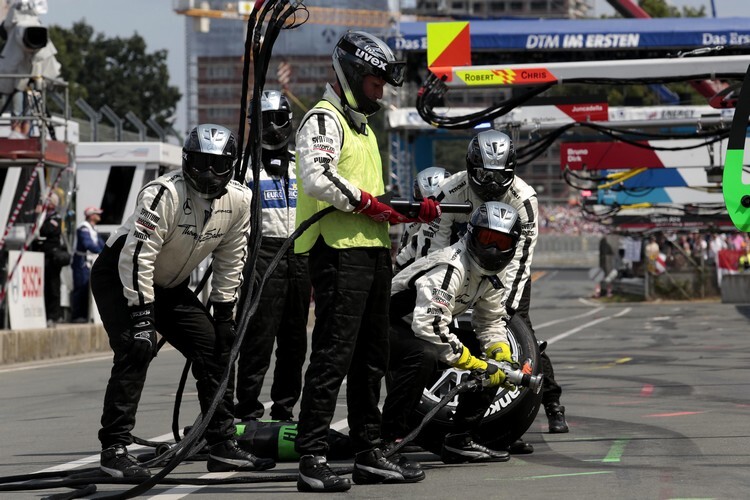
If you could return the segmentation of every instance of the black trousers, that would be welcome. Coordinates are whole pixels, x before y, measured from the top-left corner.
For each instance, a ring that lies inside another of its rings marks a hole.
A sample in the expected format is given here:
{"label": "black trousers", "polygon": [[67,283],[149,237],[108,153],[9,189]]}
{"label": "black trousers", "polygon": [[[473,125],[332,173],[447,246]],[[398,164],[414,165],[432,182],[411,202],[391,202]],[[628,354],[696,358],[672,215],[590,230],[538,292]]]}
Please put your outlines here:
{"label": "black trousers", "polygon": [[343,379],[347,377],[346,394],[351,443],[355,452],[367,450],[380,445],[381,414],[378,407],[382,380],[388,363],[388,313],[392,273],[392,267],[389,248],[358,248],[339,250],[328,247],[320,237],[309,253],[309,271],[314,292],[316,320],[312,336],[310,363],[306,371],[295,447],[299,454],[326,455],[328,432]]}
{"label": "black trousers", "polygon": [[[411,431],[412,415],[418,406],[424,389],[435,376],[438,370],[450,368],[439,360],[438,346],[415,336],[409,324],[400,319],[392,322],[390,333],[390,363],[387,376],[388,390],[383,409],[383,424],[382,433],[383,439],[392,441],[403,437]],[[488,388],[477,392],[460,393],[456,412],[453,416],[455,432],[475,434],[487,410],[492,403],[498,388]],[[477,355],[479,347],[477,339],[463,339],[465,347]]]}
{"label": "black trousers", "polygon": [[61,304],[61,279],[60,275],[62,267],[55,263],[52,253],[45,253],[44,283],[45,310],[47,320],[57,322],[63,319]]}
{"label": "black trousers", "polygon": [[[270,415],[273,420],[293,420],[293,407],[300,397],[302,388],[302,370],[307,350],[307,323],[309,312],[311,289],[307,256],[295,255],[291,247],[264,286],[256,312],[250,319],[240,352],[237,375],[235,415],[242,420],[259,419],[264,415],[264,407],[259,398],[265,376],[270,364],[274,343],[276,341],[276,361],[271,388],[272,405]],[[255,277],[256,289],[271,262],[285,240],[277,238],[264,238],[258,257]],[[246,276],[239,308],[244,307],[251,276]]]}
{"label": "black trousers", "polygon": [[[127,355],[130,323],[128,307],[118,272],[118,258],[124,242],[124,236],[112,248],[106,247],[95,262],[91,275],[91,283],[94,297],[114,354],[112,370],[105,394],[99,439],[104,449],[116,444],[132,445],[132,431],[136,423],[136,413],[146,378],[148,367],[131,363]],[[192,363],[192,372],[195,378],[201,411],[206,413],[217,389],[228,360],[227,353],[214,353],[215,336],[212,318],[202,303],[185,282],[176,288],[155,288],[155,318],[157,331],[163,336]],[[214,444],[230,438],[236,434],[231,411],[232,398],[231,391],[225,391],[224,398],[217,408],[209,424],[205,436],[209,444]]]}
{"label": "black trousers", "polygon": [[[542,404],[545,405],[552,403],[559,403],[562,390],[561,386],[556,382],[552,362],[545,351],[541,356],[542,371],[544,375],[542,390]],[[524,321],[532,332],[534,332],[529,315],[531,280],[528,280],[522,294],[518,309],[513,314],[519,315]]]}

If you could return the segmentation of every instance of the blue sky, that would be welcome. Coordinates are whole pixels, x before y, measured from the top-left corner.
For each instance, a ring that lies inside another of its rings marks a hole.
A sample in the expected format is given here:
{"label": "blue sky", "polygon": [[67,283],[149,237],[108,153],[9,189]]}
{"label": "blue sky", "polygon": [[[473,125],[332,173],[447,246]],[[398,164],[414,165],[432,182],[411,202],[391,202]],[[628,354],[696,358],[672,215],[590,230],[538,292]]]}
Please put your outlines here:
{"label": "blue sky", "polygon": [[[74,22],[83,18],[97,32],[102,32],[106,35],[127,37],[137,32],[146,40],[149,52],[165,48],[169,51],[168,64],[170,75],[170,84],[178,86],[184,94],[186,85],[185,62],[185,19],[173,11],[171,0],[49,0],[49,12],[41,18],[43,23],[70,27]],[[718,17],[750,16],[750,2],[746,0],[714,0]],[[695,6],[705,5],[707,14],[711,15],[711,0],[669,0],[671,4],[679,7],[684,5]],[[184,99],[179,105],[176,116],[176,130],[181,131],[187,129]],[[594,0],[594,16],[615,13],[605,0]],[[308,0],[309,5],[315,5],[315,0]]]}

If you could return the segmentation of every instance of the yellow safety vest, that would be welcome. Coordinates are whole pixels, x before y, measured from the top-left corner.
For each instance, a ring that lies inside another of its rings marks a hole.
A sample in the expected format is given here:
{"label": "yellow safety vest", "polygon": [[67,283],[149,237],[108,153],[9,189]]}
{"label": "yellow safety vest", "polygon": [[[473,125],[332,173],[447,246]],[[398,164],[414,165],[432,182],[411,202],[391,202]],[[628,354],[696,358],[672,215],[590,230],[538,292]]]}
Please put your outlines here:
{"label": "yellow safety vest", "polygon": [[[390,248],[389,227],[388,223],[378,223],[364,215],[351,212],[336,211],[325,216],[305,231],[295,242],[295,253],[306,253],[313,247],[319,235],[323,236],[325,243],[332,248],[341,249],[363,247],[377,247]],[[337,166],[338,174],[360,189],[376,196],[381,195],[385,192],[384,188],[381,159],[376,138],[371,128],[367,124],[367,134],[358,134],[349,127],[346,119],[330,102],[322,100],[316,106],[333,112],[337,115],[343,131],[343,142]],[[301,163],[298,158],[297,167],[298,196],[296,214],[296,226],[331,204],[311,197],[305,193],[302,178],[300,174]]]}

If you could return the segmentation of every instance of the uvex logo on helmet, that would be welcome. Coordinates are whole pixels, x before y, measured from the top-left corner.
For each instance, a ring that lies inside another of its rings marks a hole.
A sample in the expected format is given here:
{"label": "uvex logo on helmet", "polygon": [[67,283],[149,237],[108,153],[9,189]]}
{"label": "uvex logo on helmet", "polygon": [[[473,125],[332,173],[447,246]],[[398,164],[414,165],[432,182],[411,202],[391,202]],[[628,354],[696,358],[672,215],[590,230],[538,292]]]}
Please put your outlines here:
{"label": "uvex logo on helmet", "polygon": [[495,166],[502,166],[501,160],[502,156],[506,153],[507,148],[507,144],[502,143],[495,141],[488,141],[483,144],[485,156],[489,160],[488,165]]}
{"label": "uvex logo on helmet", "polygon": [[376,56],[364,50],[357,48],[355,54],[359,58],[382,70],[383,72],[387,72],[387,63]]}

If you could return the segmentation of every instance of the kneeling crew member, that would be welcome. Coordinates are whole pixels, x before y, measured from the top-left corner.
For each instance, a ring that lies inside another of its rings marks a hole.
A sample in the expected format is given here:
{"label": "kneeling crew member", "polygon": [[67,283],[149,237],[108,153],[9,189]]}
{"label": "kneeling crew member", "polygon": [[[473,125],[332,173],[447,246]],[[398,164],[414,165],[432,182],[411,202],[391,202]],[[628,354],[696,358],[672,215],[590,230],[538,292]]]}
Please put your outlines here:
{"label": "kneeling crew member", "polygon": [[479,346],[491,359],[512,362],[506,327],[508,315],[501,298],[504,292],[500,274],[513,257],[522,230],[517,210],[502,202],[485,202],[471,215],[467,233],[456,243],[417,260],[398,274],[392,283],[389,378],[390,385],[383,412],[382,436],[384,440],[396,440],[408,434],[410,417],[417,407],[425,386],[443,364],[459,369],[481,371],[489,380],[489,386],[480,391],[461,394],[454,418],[455,433],[446,435],[440,458],[446,463],[505,461],[510,459],[509,452],[492,450],[474,441],[476,432],[500,385],[505,381],[505,374],[494,365],[474,356],[449,329],[454,318],[473,307],[472,322]]}

